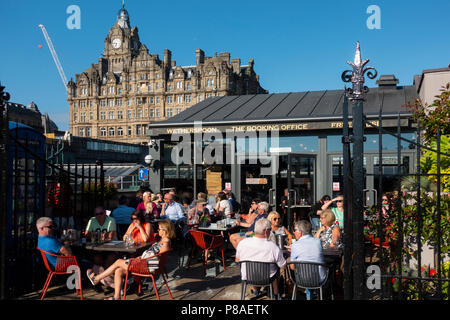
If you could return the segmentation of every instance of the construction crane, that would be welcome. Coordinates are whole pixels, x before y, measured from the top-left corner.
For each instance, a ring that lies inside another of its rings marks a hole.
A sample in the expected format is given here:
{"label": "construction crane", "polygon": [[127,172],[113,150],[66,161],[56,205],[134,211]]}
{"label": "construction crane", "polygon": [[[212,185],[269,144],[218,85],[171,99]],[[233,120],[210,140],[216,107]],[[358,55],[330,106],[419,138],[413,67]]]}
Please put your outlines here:
{"label": "construction crane", "polygon": [[39,24],[39,28],[41,28],[47,43],[52,56],[64,85],[67,91],[67,84],[68,82],[61,64],[59,60],[50,38],[45,28],[42,24]]}

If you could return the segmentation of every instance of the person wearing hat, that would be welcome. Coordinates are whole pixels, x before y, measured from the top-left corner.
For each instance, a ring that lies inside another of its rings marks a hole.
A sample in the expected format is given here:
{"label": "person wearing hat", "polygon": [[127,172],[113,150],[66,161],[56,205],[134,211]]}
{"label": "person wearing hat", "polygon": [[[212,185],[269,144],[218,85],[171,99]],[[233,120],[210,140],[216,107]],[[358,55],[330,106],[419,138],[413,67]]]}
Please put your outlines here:
{"label": "person wearing hat", "polygon": [[202,219],[207,219],[205,220],[209,222],[211,221],[210,217],[210,213],[207,207],[206,208],[207,203],[206,199],[202,198],[198,198],[200,199],[196,200],[196,204],[193,208],[188,211],[187,216],[187,224],[184,225],[183,232],[183,236],[185,237],[189,231],[190,229],[195,228],[197,227]]}
{"label": "person wearing hat", "polygon": [[207,221],[210,222],[210,213],[207,207],[206,208],[207,203],[206,199],[202,198],[199,198],[196,202],[196,206],[188,211],[188,225],[193,225],[198,224],[201,219],[201,218],[206,217]]}

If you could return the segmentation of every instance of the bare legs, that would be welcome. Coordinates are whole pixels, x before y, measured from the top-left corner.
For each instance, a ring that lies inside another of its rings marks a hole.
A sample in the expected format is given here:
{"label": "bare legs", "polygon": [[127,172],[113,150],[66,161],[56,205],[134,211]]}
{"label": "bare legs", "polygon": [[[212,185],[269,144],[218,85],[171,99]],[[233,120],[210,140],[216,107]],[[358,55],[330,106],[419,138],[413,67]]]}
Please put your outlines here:
{"label": "bare legs", "polygon": [[109,276],[114,274],[114,290],[115,288],[114,296],[115,300],[120,298],[120,293],[122,285],[122,281],[124,276],[127,271],[128,267],[127,260],[122,259],[118,259],[109,267],[104,271],[101,273],[97,275],[95,275],[94,283],[96,284],[100,282],[100,280],[101,280]]}

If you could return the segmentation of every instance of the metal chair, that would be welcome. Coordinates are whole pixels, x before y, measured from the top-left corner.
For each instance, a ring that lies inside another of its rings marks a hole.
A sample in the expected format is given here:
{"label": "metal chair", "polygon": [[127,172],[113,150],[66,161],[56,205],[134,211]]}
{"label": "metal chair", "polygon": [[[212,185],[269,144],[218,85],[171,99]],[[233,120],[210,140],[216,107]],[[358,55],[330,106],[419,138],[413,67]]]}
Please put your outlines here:
{"label": "metal chair", "polygon": [[239,261],[239,264],[241,264],[241,279],[242,277],[242,264],[245,264],[246,276],[246,280],[242,280],[241,300],[245,300],[245,296],[247,284],[258,287],[262,287],[269,286],[270,292],[270,298],[273,299],[273,283],[270,276],[270,266],[275,265],[279,269],[278,264],[270,262],[248,261]]}
{"label": "metal chair", "polygon": [[196,230],[191,230],[189,231],[194,241],[195,246],[194,246],[189,259],[187,266],[188,269],[189,267],[195,251],[196,246],[203,251],[204,255],[203,268],[204,266],[204,274],[206,274],[207,261],[208,257],[208,251],[213,249],[217,249],[221,248],[222,254],[222,264],[225,271],[225,267],[224,250],[223,248],[224,244],[224,238],[220,235],[214,235],[204,232]]}
{"label": "metal chair", "polygon": [[[46,281],[42,290],[41,300],[44,299],[48,289],[51,281],[54,275],[66,275],[70,272],[69,267],[76,267],[72,272],[78,272],[78,281],[76,291],[77,295],[80,295],[80,299],[83,300],[81,278],[81,270],[78,264],[75,256],[64,256],[51,253],[43,250],[39,248],[36,249],[41,253],[44,264],[49,273],[47,277]],[[57,259],[56,266],[53,270],[53,268],[48,261],[47,255],[55,256]]]}
{"label": "metal chair", "polygon": [[[310,262],[300,261],[292,261],[287,263],[290,265],[294,265],[294,285],[292,297],[292,301],[296,299],[296,293],[297,287],[310,290],[319,289],[320,293],[320,300],[323,300],[322,287],[327,283],[329,275],[329,267],[324,264]],[[326,277],[322,282],[320,279],[320,274],[319,269],[320,265],[326,269]],[[331,289],[331,294],[332,300],[334,300],[333,293]]]}
{"label": "metal chair", "polygon": [[[143,259],[138,258],[130,259],[127,272],[125,279],[123,293],[123,300],[126,300],[127,287],[128,277],[130,273],[135,279],[138,283],[138,295],[141,295],[142,277],[152,278],[153,285],[157,299],[160,300],[154,276],[161,275],[165,284],[166,288],[171,299],[173,299],[172,295],[166,280],[167,274],[165,267],[168,255],[171,250],[165,252],[157,254],[153,256]],[[159,260],[158,269],[152,272],[149,271],[148,264],[147,260],[155,257],[158,257]]]}

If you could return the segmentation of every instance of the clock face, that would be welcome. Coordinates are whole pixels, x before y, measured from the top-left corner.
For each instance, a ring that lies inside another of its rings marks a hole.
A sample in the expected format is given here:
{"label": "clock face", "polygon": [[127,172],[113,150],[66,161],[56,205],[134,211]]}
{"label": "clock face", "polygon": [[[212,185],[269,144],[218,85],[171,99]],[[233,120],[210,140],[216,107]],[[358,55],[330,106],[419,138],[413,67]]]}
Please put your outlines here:
{"label": "clock face", "polygon": [[121,40],[118,38],[114,39],[113,38],[112,44],[113,48],[117,49],[118,48],[121,46]]}

